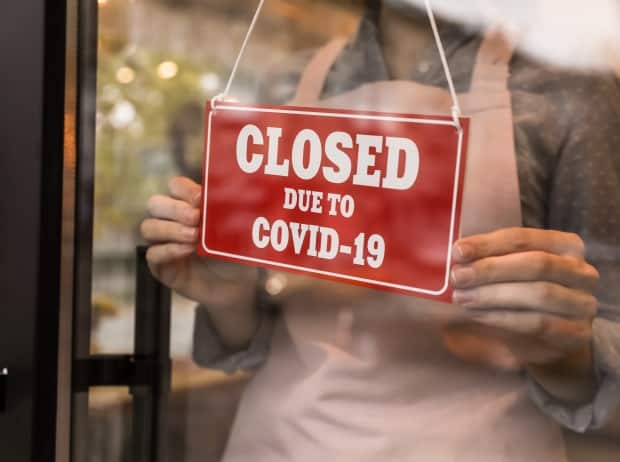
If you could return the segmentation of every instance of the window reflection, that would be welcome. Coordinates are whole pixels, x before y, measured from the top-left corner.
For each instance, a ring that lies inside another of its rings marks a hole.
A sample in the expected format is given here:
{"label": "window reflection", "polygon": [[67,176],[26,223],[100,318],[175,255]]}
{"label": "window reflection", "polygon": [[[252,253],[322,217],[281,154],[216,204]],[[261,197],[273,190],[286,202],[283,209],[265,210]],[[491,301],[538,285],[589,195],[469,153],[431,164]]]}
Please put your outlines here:
{"label": "window reflection", "polygon": [[[99,12],[96,125],[95,205],[93,271],[92,353],[127,353],[133,351],[135,262],[135,246],[140,244],[139,225],[146,213],[145,205],[151,195],[165,192],[170,177],[181,174],[200,181],[203,143],[203,112],[205,102],[223,90],[237,51],[257,3],[253,0],[98,0]],[[195,303],[175,295],[173,301],[171,348],[174,361],[173,386],[170,408],[170,460],[218,460],[226,442],[238,397],[246,379],[243,375],[231,376],[198,367],[191,359]],[[256,101],[261,79],[275,66],[306,50],[314,49],[335,35],[350,35],[355,30],[360,1],[269,0],[231,92],[246,102]],[[131,419],[126,390],[97,389],[90,392],[91,459],[99,461],[118,460],[126,453]],[[235,299],[235,289],[219,281],[223,269],[214,264],[214,297]],[[291,89],[281,87],[271,90],[285,94]],[[262,96],[277,100],[277,93]]]}
{"label": "window reflection", "polygon": [[[201,173],[204,102],[222,90],[257,0],[99,0],[100,19],[97,101],[97,130],[94,261],[93,352],[130,352],[133,344],[134,248],[140,242],[138,227],[145,214],[145,205],[151,195],[165,191],[168,178],[181,173],[199,182]],[[218,460],[225,444],[238,397],[247,377],[241,375],[228,377],[218,372],[200,368],[191,361],[194,303],[175,295],[173,307],[172,350],[174,361],[173,392],[170,409],[170,460]],[[294,84],[284,79],[271,86],[267,95],[259,84],[270,76],[273,68],[286,69],[292,58],[319,46],[335,35],[351,36],[356,26],[360,1],[269,0],[231,93],[246,102],[282,101]],[[94,434],[116,436],[98,439],[92,448],[93,460],[117,460],[125,444],[122,428],[128,428],[127,401],[123,394],[94,391],[91,403]],[[219,300],[235,300],[235,289],[221,280],[236,280],[234,272],[221,277],[223,271],[231,271],[230,267],[219,268],[214,261],[211,288]],[[266,290],[273,295],[279,294],[288,284],[283,275],[276,275],[267,280]],[[419,72],[426,73],[429,67],[421,65]]]}

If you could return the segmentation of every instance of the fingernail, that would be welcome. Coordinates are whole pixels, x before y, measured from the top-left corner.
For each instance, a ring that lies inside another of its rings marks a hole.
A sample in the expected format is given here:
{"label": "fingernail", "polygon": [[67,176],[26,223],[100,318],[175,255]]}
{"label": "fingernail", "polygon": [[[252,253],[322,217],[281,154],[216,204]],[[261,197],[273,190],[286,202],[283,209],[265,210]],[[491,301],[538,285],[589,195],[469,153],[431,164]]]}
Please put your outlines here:
{"label": "fingernail", "polygon": [[202,196],[202,194],[203,193],[199,192],[194,196],[193,200],[193,204],[196,205],[200,205],[201,200]]}
{"label": "fingernail", "polygon": [[473,268],[469,267],[462,267],[453,269],[452,273],[452,277],[455,287],[465,287],[469,285],[474,282],[475,278],[475,272]]}
{"label": "fingernail", "polygon": [[467,305],[473,303],[475,300],[475,291],[469,290],[455,290],[453,293],[453,302],[460,305]]}
{"label": "fingernail", "polygon": [[469,260],[473,257],[474,253],[474,249],[471,245],[464,243],[456,243],[454,246],[454,252],[453,252],[456,262],[464,262]]}

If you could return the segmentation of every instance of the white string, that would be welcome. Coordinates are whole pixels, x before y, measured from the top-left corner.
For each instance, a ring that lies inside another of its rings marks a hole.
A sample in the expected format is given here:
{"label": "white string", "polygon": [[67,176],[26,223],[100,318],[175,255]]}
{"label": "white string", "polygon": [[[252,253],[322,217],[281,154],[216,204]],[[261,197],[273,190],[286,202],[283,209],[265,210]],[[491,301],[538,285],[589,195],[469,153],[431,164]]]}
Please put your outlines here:
{"label": "white string", "polygon": [[225,98],[229,93],[233,82],[239,67],[240,63],[255,27],[266,0],[260,0],[243,42],[231,72],[225,88],[223,93],[219,94],[212,99],[212,102]]}
{"label": "white string", "polygon": [[452,76],[447,60],[445,51],[438,29],[431,5],[430,0],[425,0],[427,12],[431,25],[444,70],[447,80],[453,104],[452,111],[452,115],[455,123],[460,130],[460,119],[461,111]]}
{"label": "white string", "polygon": [[[442,63],[447,80],[453,104],[452,111],[452,115],[457,128],[461,129],[459,118],[461,115],[460,107],[454,85],[452,75],[447,60],[445,50],[443,46],[431,5],[430,0],[425,0],[426,8]],[[226,97],[229,93],[240,63],[264,5],[265,0],[260,0],[239,52],[223,93],[218,95],[213,98],[213,102]]]}

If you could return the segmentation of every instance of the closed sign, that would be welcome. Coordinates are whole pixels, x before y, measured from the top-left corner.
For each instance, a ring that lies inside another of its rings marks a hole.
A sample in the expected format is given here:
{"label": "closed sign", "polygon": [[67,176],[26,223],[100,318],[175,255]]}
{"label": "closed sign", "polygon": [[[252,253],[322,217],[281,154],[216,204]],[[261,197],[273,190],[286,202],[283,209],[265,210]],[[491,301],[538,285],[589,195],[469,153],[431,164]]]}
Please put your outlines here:
{"label": "closed sign", "polygon": [[200,254],[266,267],[297,272],[401,293],[448,300],[451,247],[458,234],[467,140],[468,119],[461,119],[462,130],[458,130],[450,117],[373,113],[291,107],[251,106],[229,103],[217,103],[216,109],[207,108]]}

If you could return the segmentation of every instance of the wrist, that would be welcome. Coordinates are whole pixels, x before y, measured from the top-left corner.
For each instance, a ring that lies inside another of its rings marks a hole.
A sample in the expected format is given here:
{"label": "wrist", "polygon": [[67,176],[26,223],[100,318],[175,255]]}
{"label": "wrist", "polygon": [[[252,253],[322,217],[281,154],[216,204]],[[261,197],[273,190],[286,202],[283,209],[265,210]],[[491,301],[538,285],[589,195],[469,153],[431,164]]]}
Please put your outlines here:
{"label": "wrist", "polygon": [[213,282],[204,292],[204,300],[203,305],[207,307],[211,319],[224,345],[231,350],[235,351],[244,349],[250,344],[259,326],[259,316],[256,301],[256,288],[257,280],[255,268],[235,267],[233,277],[220,278],[217,282]]}
{"label": "wrist", "polygon": [[253,301],[245,304],[236,303],[225,306],[224,305],[212,306],[207,307],[210,316],[223,344],[231,350],[235,351],[242,350],[248,347],[258,329],[259,323],[259,316]]}
{"label": "wrist", "polygon": [[543,364],[528,364],[526,368],[530,376],[543,388],[550,394],[566,402],[582,403],[591,401],[596,394],[597,382],[594,365],[592,347],[589,345],[579,350],[572,352],[556,361]]}

